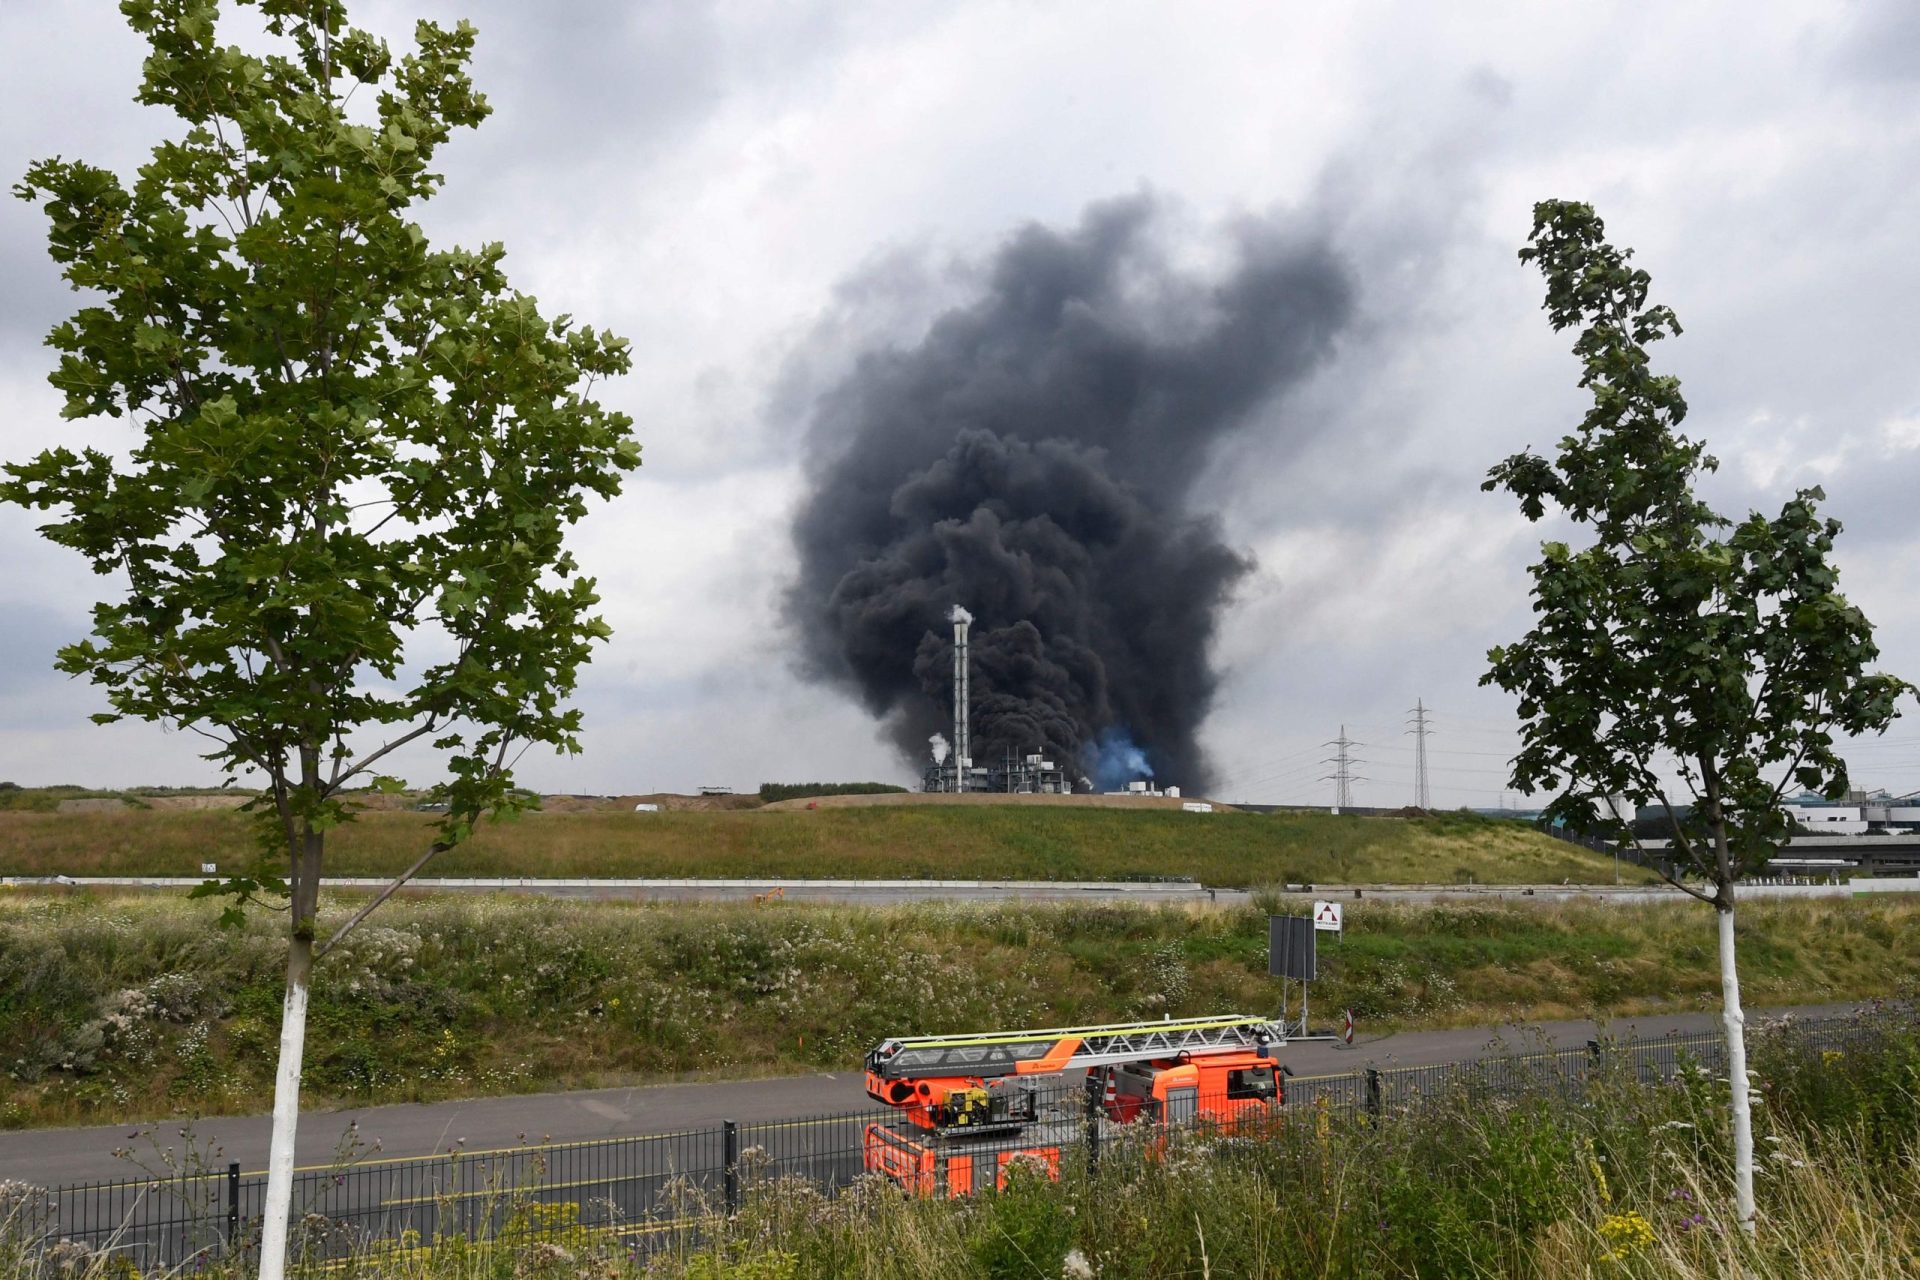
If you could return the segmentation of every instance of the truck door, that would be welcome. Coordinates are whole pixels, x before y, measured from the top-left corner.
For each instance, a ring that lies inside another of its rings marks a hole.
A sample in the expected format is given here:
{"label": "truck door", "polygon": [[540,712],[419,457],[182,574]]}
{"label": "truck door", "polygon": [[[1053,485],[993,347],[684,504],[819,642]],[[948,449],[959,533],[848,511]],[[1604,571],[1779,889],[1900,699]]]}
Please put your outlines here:
{"label": "truck door", "polygon": [[1190,1124],[1198,1115],[1200,1071],[1189,1063],[1162,1069],[1155,1079],[1153,1091],[1160,1120],[1169,1126]]}

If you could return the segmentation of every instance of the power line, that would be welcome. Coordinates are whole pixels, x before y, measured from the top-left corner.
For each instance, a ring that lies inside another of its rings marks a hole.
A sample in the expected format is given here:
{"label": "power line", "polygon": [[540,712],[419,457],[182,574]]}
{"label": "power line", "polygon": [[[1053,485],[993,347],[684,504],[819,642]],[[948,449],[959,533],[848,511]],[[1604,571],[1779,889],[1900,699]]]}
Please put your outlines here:
{"label": "power line", "polygon": [[1303,762],[1306,767],[1316,767],[1319,762],[1311,759],[1312,753],[1321,748],[1312,746],[1272,758],[1253,765],[1226,773],[1220,780],[1220,787],[1245,787],[1250,779],[1263,780],[1275,775],[1266,771],[1297,761]]}

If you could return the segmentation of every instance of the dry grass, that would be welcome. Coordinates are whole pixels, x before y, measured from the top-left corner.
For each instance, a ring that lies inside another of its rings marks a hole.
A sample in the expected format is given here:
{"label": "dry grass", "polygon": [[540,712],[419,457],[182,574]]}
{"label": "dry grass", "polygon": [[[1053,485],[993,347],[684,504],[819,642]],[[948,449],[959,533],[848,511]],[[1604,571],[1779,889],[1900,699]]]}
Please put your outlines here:
{"label": "dry grass", "polygon": [[[1597,1184],[1588,1184],[1582,1211],[1553,1224],[1533,1243],[1527,1273],[1552,1280],[1613,1280],[1624,1275],[1651,1280],[1720,1280],[1725,1277],[1750,1277],[1754,1280],[1893,1280],[1920,1276],[1920,1144],[1892,1162],[1857,1147],[1845,1133],[1810,1142],[1806,1136],[1788,1134],[1763,1144],[1757,1189],[1763,1206],[1758,1229],[1752,1236],[1732,1227],[1724,1188],[1706,1160],[1668,1157],[1637,1186],[1618,1187],[1603,1197]],[[1697,1224],[1676,1212],[1678,1206],[1699,1213]],[[1643,1236],[1630,1225],[1632,1216],[1649,1225]]]}
{"label": "dry grass", "polygon": [[[538,813],[506,824],[484,824],[471,842],[434,863],[434,874],[547,877],[894,878],[1097,880],[1185,877],[1222,888],[1275,883],[1612,883],[1612,861],[1516,824],[1448,815],[1422,820],[1368,819],[1312,814],[1196,814],[1073,807],[901,805],[770,812]],[[252,858],[245,819],[232,813],[138,811],[76,814],[0,812],[0,875],[194,875],[204,860],[235,868]],[[428,840],[431,815],[372,811],[330,836],[328,870],[337,875],[392,875],[410,863]],[[1627,882],[1645,881],[1647,874],[1628,864],[1619,870]]]}

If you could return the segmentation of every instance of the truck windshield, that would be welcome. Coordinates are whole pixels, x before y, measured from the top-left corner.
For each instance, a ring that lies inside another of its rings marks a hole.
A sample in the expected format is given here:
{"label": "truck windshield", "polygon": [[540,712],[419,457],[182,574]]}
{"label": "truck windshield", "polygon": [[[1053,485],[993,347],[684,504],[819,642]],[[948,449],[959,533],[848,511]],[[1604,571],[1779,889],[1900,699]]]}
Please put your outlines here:
{"label": "truck windshield", "polygon": [[1273,1068],[1269,1066],[1231,1070],[1227,1074],[1227,1096],[1229,1100],[1270,1099],[1276,1095],[1275,1078]]}

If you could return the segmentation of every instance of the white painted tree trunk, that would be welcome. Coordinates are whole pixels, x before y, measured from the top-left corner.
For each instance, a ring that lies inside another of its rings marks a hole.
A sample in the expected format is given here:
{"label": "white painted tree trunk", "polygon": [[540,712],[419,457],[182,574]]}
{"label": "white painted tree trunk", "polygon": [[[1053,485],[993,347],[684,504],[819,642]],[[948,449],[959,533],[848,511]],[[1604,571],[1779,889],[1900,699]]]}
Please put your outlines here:
{"label": "white painted tree trunk", "polygon": [[1753,1183],[1754,1156],[1744,1033],[1745,1025],[1740,999],[1735,946],[1735,920],[1729,886],[1722,891],[1728,900],[1725,907],[1717,909],[1724,1019],[1727,1048],[1735,1156],[1735,1182],[1738,1219],[1744,1231],[1754,1233],[1756,1210]]}
{"label": "white painted tree trunk", "polygon": [[313,944],[311,939],[296,937],[291,939],[283,1013],[260,1249],[259,1280],[284,1280],[287,1260],[287,1245],[309,987],[312,967]]}

